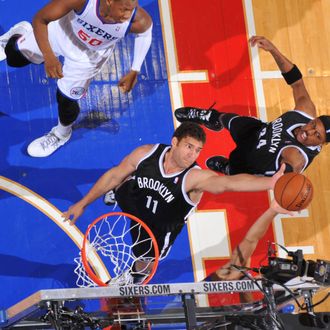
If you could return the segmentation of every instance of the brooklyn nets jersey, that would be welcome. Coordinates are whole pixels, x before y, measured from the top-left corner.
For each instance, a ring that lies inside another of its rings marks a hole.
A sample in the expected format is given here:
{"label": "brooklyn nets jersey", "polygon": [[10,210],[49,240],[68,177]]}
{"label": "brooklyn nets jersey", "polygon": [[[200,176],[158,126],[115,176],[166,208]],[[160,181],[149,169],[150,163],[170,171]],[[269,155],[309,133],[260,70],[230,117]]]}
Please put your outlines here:
{"label": "brooklyn nets jersey", "polygon": [[280,168],[281,154],[283,150],[289,147],[293,147],[299,150],[305,159],[304,171],[314,158],[321,150],[321,146],[305,146],[297,141],[293,132],[296,128],[306,124],[313,118],[301,111],[294,110],[286,112],[275,120],[269,123],[264,123],[264,125],[259,132],[256,144],[253,147],[249,152],[248,157],[248,168],[254,168],[255,174],[272,175]]}
{"label": "brooklyn nets jersey", "polygon": [[170,149],[169,145],[157,144],[144,159],[141,160],[132,176],[121,185],[116,191],[116,199],[121,209],[125,212],[132,214],[136,216],[145,222],[151,227],[163,232],[169,232],[173,230],[180,230],[190,212],[195,208],[196,204],[191,201],[185,190],[185,178],[190,169],[198,166],[194,164],[190,167],[180,172],[171,174],[166,174],[163,167],[164,158],[166,153]]}

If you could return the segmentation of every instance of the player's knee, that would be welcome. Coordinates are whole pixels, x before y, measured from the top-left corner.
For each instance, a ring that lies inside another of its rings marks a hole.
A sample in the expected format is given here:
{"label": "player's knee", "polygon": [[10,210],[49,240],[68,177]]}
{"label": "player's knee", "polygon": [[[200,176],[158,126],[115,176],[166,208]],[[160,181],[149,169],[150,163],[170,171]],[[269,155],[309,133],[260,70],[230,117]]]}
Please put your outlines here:
{"label": "player's knee", "polygon": [[12,67],[22,67],[27,65],[31,63],[28,59],[26,59],[22,53],[17,49],[16,42],[19,37],[17,35],[10,38],[5,48],[5,52],[7,60],[7,64]]}
{"label": "player's knee", "polygon": [[80,108],[77,101],[69,98],[64,95],[57,89],[57,93],[56,96],[58,104],[58,109],[60,122],[64,125],[69,125],[73,123],[77,118],[79,114],[80,110]]}
{"label": "player's knee", "polygon": [[228,129],[229,128],[229,124],[230,122],[233,118],[238,116],[238,114],[234,113],[223,113],[225,114],[221,115],[220,119],[223,126]]}

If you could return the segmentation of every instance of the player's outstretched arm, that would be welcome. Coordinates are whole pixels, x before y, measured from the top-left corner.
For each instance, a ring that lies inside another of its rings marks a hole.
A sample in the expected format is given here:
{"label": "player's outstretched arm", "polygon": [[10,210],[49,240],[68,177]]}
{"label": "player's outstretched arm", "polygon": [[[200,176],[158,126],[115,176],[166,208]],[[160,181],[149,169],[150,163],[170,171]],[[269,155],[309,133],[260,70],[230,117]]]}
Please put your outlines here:
{"label": "player's outstretched arm", "polygon": [[251,46],[257,46],[262,49],[269,52],[273,57],[287,83],[292,87],[294,100],[295,100],[295,109],[304,111],[305,112],[313,117],[316,117],[316,111],[314,103],[313,103],[305,86],[300,70],[287,58],[279,51],[276,46],[263,36],[254,36],[250,38]]}
{"label": "player's outstretched arm", "polygon": [[47,25],[51,22],[56,20],[62,17],[74,9],[78,11],[84,6],[86,0],[52,0],[40,10],[36,13],[33,19],[33,23],[34,34],[39,47],[43,55],[44,59],[44,64],[46,73],[48,77],[53,78],[63,78],[62,66],[61,64],[55,55],[49,43]]}
{"label": "player's outstretched arm", "polygon": [[193,184],[195,186],[189,186],[193,189],[200,191],[204,191],[209,192],[215,194],[219,194],[228,191],[246,192],[261,191],[266,190],[273,189],[276,182],[280,176],[282,176],[285,170],[285,164],[282,164],[280,170],[271,177],[266,177],[258,176],[247,174],[240,174],[229,176],[220,176],[211,171],[205,170],[196,170],[190,177],[189,183]]}
{"label": "player's outstretched arm", "polygon": [[233,251],[231,257],[230,261],[220,268],[215,272],[209,276],[209,280],[239,280],[242,276],[242,272],[231,265],[245,267],[250,267],[250,259],[254,252],[260,239],[265,235],[272,221],[276,215],[280,213],[287,214],[294,214],[282,208],[281,208],[275,200],[273,200],[270,207],[258,218],[250,228],[243,239]]}
{"label": "player's outstretched arm", "polygon": [[66,211],[62,214],[65,220],[70,220],[73,225],[78,218],[82,215],[86,207],[108,191],[113,189],[123,182],[126,178],[136,170],[136,167],[140,160],[149,152],[152,147],[151,145],[145,145],[135,149],[132,153],[125,157],[121,163],[117,166],[112,168],[102,175],[90,190],[82,199],[73,205]]}
{"label": "player's outstretched arm", "polygon": [[137,76],[141,69],[142,64],[150,47],[152,39],[152,20],[149,14],[142,8],[138,7],[134,20],[131,27],[130,32],[135,33],[134,54],[133,61],[130,72],[120,79],[118,86],[122,92],[128,92],[132,90],[135,85],[137,81]]}

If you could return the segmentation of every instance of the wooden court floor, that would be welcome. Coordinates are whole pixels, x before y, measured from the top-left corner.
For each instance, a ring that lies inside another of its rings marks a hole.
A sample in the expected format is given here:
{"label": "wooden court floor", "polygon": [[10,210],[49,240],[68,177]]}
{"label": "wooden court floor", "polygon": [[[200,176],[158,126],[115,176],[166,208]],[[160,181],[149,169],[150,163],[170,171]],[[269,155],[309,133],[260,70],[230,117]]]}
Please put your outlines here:
{"label": "wooden court floor", "polygon": [[[319,115],[326,114],[330,116],[330,23],[328,15],[330,11],[330,0],[252,0],[256,35],[265,35],[291,60],[299,67],[304,76],[304,80],[311,97],[315,104]],[[306,217],[282,220],[285,246],[311,246],[315,252],[305,257],[312,259],[323,259],[330,260],[330,210],[329,206],[330,198],[330,177],[329,173],[330,155],[330,146],[325,146],[321,153],[306,172],[314,187],[314,196]],[[262,83],[264,92],[267,118],[271,120],[277,117],[284,112],[292,108],[294,104],[291,91],[282,79],[263,79]],[[276,64],[270,55],[259,50],[261,70],[266,71],[277,70]],[[319,306],[319,310],[330,311],[330,301]]]}

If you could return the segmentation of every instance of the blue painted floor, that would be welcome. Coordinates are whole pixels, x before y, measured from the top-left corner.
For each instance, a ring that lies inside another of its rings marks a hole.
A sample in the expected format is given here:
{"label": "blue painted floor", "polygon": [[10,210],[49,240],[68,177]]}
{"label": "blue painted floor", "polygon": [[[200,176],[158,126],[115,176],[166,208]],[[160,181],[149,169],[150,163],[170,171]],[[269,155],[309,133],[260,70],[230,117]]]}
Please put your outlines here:
{"label": "blue painted floor", "polygon": [[[37,193],[63,211],[83,196],[102,173],[116,164],[134,148],[142,144],[162,142],[169,143],[173,130],[172,113],[168,86],[161,27],[157,0],[141,0],[140,4],[150,13],[154,21],[153,40],[152,47],[143,66],[138,83],[133,92],[127,95],[121,94],[117,87],[118,78],[129,69],[134,40],[130,37],[118,45],[116,52],[111,60],[93,82],[86,98],[81,101],[81,113],[75,127],[73,136],[70,142],[50,157],[42,159],[28,157],[26,147],[34,139],[44,134],[57,123],[57,107],[55,101],[56,82],[46,78],[43,66],[32,65],[21,69],[9,68],[4,61],[0,63],[0,175],[19,183]],[[0,306],[6,308],[38,290],[43,289],[71,287],[75,286],[76,277],[73,272],[75,265],[73,260],[78,254],[78,248],[66,234],[49,218],[31,205],[10,193],[0,190],[0,211],[1,219],[0,244]],[[184,230],[167,260],[162,263],[153,282],[173,282],[193,280],[187,234]],[[22,20],[31,20],[35,12],[45,4],[45,0],[36,1],[4,0],[0,2],[0,32],[5,32],[15,23]],[[93,219],[110,210],[99,200],[87,210],[77,225],[83,233],[87,226]],[[187,248],[178,248],[181,244]]]}

